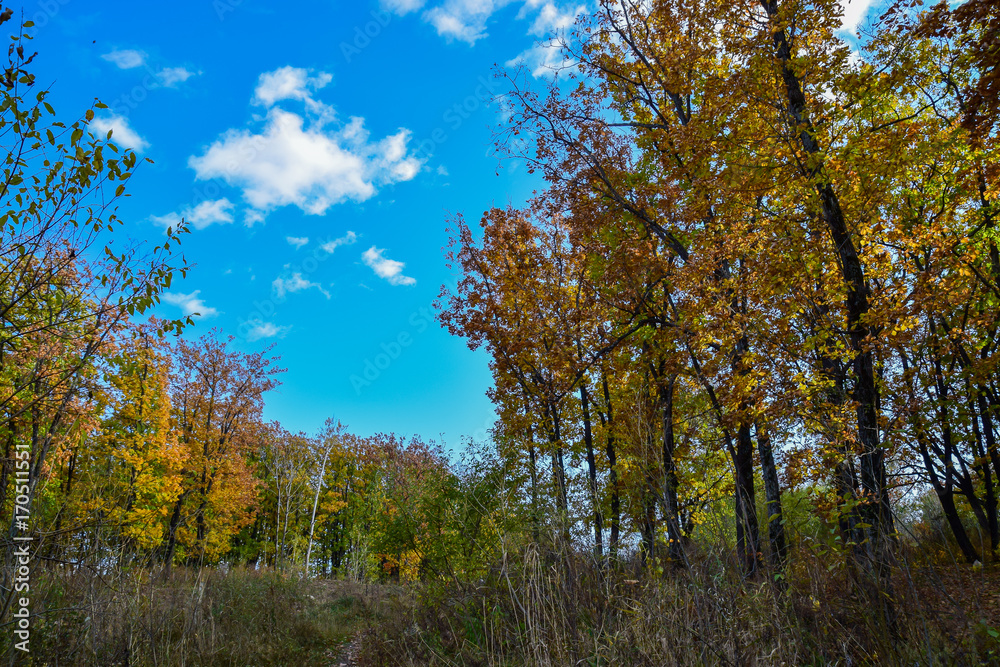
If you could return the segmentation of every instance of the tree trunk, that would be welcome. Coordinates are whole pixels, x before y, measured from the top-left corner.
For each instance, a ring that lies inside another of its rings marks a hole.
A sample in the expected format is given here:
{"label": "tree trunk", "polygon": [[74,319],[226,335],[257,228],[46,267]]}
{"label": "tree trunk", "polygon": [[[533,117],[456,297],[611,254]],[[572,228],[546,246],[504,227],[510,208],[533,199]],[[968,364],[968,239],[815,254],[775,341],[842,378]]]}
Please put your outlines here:
{"label": "tree trunk", "polygon": [[972,564],[979,560],[979,555],[965,529],[954,501],[954,492],[935,485],[935,491],[938,497],[950,529],[967,563]]}
{"label": "tree trunk", "polygon": [[[726,423],[725,412],[714,388],[702,371],[701,365],[691,346],[687,342],[687,350],[694,370],[706,391],[722,432],[724,443],[734,465],[734,501],[737,544],[737,553],[744,575],[749,577],[756,574],[759,563],[759,527],[755,511],[753,467],[753,445],[748,424],[741,423],[735,443],[731,432]],[[735,352],[732,364],[735,372],[739,372],[741,356],[746,348],[745,337]]]}
{"label": "tree trunk", "polygon": [[559,520],[564,546],[568,546],[570,542],[570,535],[567,486],[564,462],[564,454],[561,440],[560,425],[555,405],[549,404],[549,411],[550,418],[549,431],[554,480],[556,485]]}
{"label": "tree trunk", "polygon": [[305,573],[308,578],[310,570],[311,555],[314,535],[315,523],[319,497],[322,489],[325,473],[325,467],[326,467],[332,445],[325,449],[318,480],[316,492],[314,498],[314,502],[311,514],[309,534],[305,564]]}
{"label": "tree trunk", "polygon": [[950,461],[944,462],[947,468],[945,481],[941,480],[933,463],[925,434],[918,431],[917,438],[917,443],[932,485],[941,505],[944,516],[955,539],[967,562],[971,564],[979,560],[979,556],[962,523],[954,499],[954,494],[951,482],[952,470]]}
{"label": "tree trunk", "polygon": [[687,564],[679,518],[678,481],[676,466],[674,459],[675,441],[674,416],[673,415],[676,375],[672,375],[661,389],[662,419],[662,455],[664,471],[663,493],[667,526],[669,533],[669,557],[675,566],[683,567]]}
{"label": "tree trunk", "polygon": [[780,486],[773,451],[771,439],[766,431],[759,423],[755,426],[767,507],[770,564],[773,571],[783,571],[787,558],[787,546],[782,507]]}
{"label": "tree trunk", "polygon": [[759,568],[760,541],[758,520],[755,503],[755,489],[753,465],[753,445],[749,423],[740,424],[737,437],[734,460],[735,476],[735,491],[737,534],[737,551],[741,561],[744,575],[748,577],[756,576]]}
{"label": "tree trunk", "polygon": [[3,460],[0,464],[0,522],[5,521],[5,515],[7,492],[9,484],[9,473],[13,470],[14,462],[13,452],[15,448],[15,432],[13,419],[9,424],[9,429],[8,436],[5,440],[5,448]]}
{"label": "tree trunk", "polygon": [[182,493],[177,500],[169,522],[168,535],[168,541],[165,556],[165,577],[169,577],[176,545],[176,531],[179,525],[181,514],[186,493]]}
{"label": "tree trunk", "polygon": [[656,521],[656,484],[654,476],[647,471],[645,478],[646,485],[642,492],[642,502],[643,516],[641,522],[642,543],[641,548],[641,559],[644,566],[648,565],[650,558],[654,556]]}
{"label": "tree trunk", "polygon": [[538,544],[540,540],[540,521],[538,501],[537,455],[533,435],[533,429],[529,426],[529,458],[531,489],[531,517],[532,533],[534,542]]}
{"label": "tree trunk", "polygon": [[[839,501],[838,516],[838,525],[843,544],[851,546],[853,560],[860,562],[864,559],[862,544],[864,540],[863,532],[859,527],[862,522],[858,512],[858,486],[854,460],[854,454],[848,442],[844,441],[837,427],[826,423],[827,429],[825,434],[841,457],[834,465],[834,486]],[[846,401],[845,384],[845,373],[841,363],[820,351],[820,361],[823,375],[830,381],[832,386],[826,391],[826,399],[836,412]],[[820,308],[820,315],[825,317],[829,310],[825,305]]]}
{"label": "tree trunk", "polygon": [[857,405],[857,431],[861,447],[860,462],[861,483],[866,496],[860,510],[866,527],[866,549],[870,567],[866,568],[874,574],[877,587],[872,596],[883,603],[887,625],[895,631],[896,615],[890,578],[891,570],[891,541],[894,530],[886,481],[885,461],[878,428],[879,396],[870,339],[874,333],[866,322],[870,308],[866,275],[856,247],[845,220],[838,196],[826,176],[822,150],[815,138],[814,130],[806,112],[806,98],[793,64],[793,49],[779,15],[778,0],[761,0],[761,4],[774,28],[772,38],[776,56],[779,62],[788,105],[786,111],[790,127],[796,132],[799,145],[809,156],[807,177],[813,182],[821,205],[822,215],[837,253],[844,283],[846,287],[847,329],[854,358],[855,387],[853,397]]}
{"label": "tree trunk", "polygon": [[609,477],[608,481],[611,491],[611,516],[609,540],[609,554],[612,559],[617,558],[620,532],[620,498],[618,485],[616,444],[614,436],[614,426],[612,406],[607,378],[602,373],[602,386],[605,399],[605,407],[607,416],[606,433],[606,451],[609,463]]}
{"label": "tree trunk", "polygon": [[[980,393],[977,400],[979,408],[978,414],[979,420],[982,425],[982,435],[985,441],[987,455],[983,457],[983,473],[985,489],[991,551],[994,562],[998,559],[998,548],[1000,548],[1000,527],[998,527],[998,503],[996,489],[997,476],[1000,472],[996,439],[992,418],[985,397]],[[976,415],[973,415],[973,423],[976,424]]]}
{"label": "tree trunk", "polygon": [[283,555],[286,551],[288,526],[290,518],[291,508],[291,488],[292,486],[291,471],[289,471],[289,476],[285,491],[284,525],[282,529],[281,542],[281,551]]}
{"label": "tree trunk", "polygon": [[584,438],[587,458],[590,496],[594,514],[594,526],[595,552],[598,558],[603,557],[603,518],[600,506],[597,483],[597,474],[593,443],[588,395],[586,387],[581,384],[579,391],[580,392],[581,406],[584,425]]}

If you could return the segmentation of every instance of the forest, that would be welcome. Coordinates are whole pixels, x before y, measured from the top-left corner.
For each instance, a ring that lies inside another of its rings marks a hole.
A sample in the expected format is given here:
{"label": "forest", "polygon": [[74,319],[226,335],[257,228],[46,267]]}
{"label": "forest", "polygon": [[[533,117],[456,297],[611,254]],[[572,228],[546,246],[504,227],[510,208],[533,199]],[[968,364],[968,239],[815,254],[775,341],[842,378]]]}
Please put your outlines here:
{"label": "forest", "polygon": [[33,73],[36,56],[22,22],[6,7],[0,23],[12,35],[0,82],[4,166],[0,218],[0,523],[3,527],[0,642],[11,665],[563,665],[1000,664],[1000,167],[1000,6],[993,0],[923,6],[916,0],[886,4],[858,47],[836,35],[844,8],[832,0],[602,0],[582,14],[561,47],[569,63],[551,83],[540,83],[522,66],[496,69],[504,120],[494,133],[499,158],[524,164],[545,183],[525,204],[488,208],[477,222],[451,215],[444,259],[458,282],[442,288],[434,307],[439,325],[489,357],[496,422],[487,439],[465,441],[457,454],[420,436],[358,435],[333,414],[317,433],[293,432],[264,417],[265,402],[286,372],[272,344],[247,353],[231,335],[188,316],[173,320],[152,316],[164,293],[189,271],[184,221],[154,244],[134,239],[117,210],[143,158],[90,126],[102,102],[76,116],[59,115]]}

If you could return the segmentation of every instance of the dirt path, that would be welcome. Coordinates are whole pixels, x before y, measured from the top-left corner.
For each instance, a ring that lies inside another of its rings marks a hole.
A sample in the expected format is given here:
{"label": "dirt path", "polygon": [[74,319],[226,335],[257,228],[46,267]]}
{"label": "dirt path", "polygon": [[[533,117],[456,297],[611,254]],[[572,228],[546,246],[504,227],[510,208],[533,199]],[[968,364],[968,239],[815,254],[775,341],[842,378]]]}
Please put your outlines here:
{"label": "dirt path", "polygon": [[356,660],[360,647],[360,639],[356,637],[347,643],[340,646],[338,650],[334,652],[334,656],[333,660],[330,664],[331,667],[356,667]]}

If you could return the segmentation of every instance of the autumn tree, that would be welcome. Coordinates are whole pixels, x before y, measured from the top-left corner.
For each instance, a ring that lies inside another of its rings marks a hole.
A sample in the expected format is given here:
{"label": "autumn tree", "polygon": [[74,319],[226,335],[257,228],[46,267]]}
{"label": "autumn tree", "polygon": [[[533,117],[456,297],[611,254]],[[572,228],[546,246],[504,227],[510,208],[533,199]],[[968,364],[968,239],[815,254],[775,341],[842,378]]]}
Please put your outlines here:
{"label": "autumn tree", "polygon": [[268,352],[243,353],[232,349],[233,337],[225,338],[214,331],[193,342],[178,340],[176,365],[171,390],[175,429],[186,455],[181,492],[168,519],[168,532],[164,547],[164,559],[169,569],[178,546],[182,546],[184,559],[194,562],[212,562],[229,549],[231,536],[252,520],[252,509],[255,505],[257,482],[247,457],[265,430],[262,421],[263,395],[279,385],[274,376],[282,372]]}
{"label": "autumn tree", "polygon": [[[110,133],[95,137],[87,130],[97,111],[106,107],[98,102],[70,125],[59,120],[33,75],[27,22],[13,32],[0,86],[0,132],[4,137],[4,166],[0,196],[0,316],[4,328],[0,346],[0,399],[6,454],[0,479],[5,518],[11,520],[4,540],[10,541],[15,531],[10,492],[14,473],[15,450],[27,451],[29,465],[24,483],[29,509],[46,489],[50,474],[71,464],[75,447],[96,423],[94,397],[102,355],[112,356],[116,338],[126,329],[129,318],[153,308],[176,272],[183,274],[187,265],[175,253],[179,230],[171,230],[163,244],[153,249],[124,237],[116,207],[139,162],[136,155],[115,145]],[[0,10],[0,24],[11,25],[12,9]],[[49,512],[28,510],[33,518],[51,518]],[[177,329],[180,322],[163,322],[163,329]],[[2,607],[6,611],[12,597],[7,594]]]}

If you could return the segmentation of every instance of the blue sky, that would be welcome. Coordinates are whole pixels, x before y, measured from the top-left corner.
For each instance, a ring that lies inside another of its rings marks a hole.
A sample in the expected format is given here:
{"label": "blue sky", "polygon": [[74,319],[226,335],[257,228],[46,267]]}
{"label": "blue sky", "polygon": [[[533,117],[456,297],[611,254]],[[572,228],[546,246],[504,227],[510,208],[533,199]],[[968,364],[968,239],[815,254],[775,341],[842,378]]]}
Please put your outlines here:
{"label": "blue sky", "polygon": [[486,101],[504,88],[493,77],[494,68],[531,51],[548,30],[570,21],[577,6],[534,2],[331,1],[270,3],[259,0],[204,0],[165,4],[71,0],[45,0],[23,4],[25,18],[35,20],[36,74],[52,91],[50,100],[65,120],[81,115],[95,96],[111,107],[93,125],[155,161],[138,169],[119,211],[134,238],[161,239],[164,227],[184,215],[193,226],[182,247],[194,269],[167,294],[159,312],[167,317],[202,312],[190,336],[215,327],[237,336],[240,348],[251,350],[273,343],[286,368],[281,389],[268,397],[266,416],[294,430],[316,431],[328,416],[336,416],[358,432],[392,431],[444,439],[454,449],[465,435],[484,436],[495,415],[485,393],[491,382],[485,354],[473,352],[433,321],[432,301],[450,277],[443,259],[448,214],[463,213],[475,221],[489,205],[522,204],[539,181],[514,165],[499,167],[490,145],[500,111]]}
{"label": "blue sky", "polygon": [[[547,34],[566,27],[585,4],[542,0],[381,0],[338,1],[190,0],[174,3],[62,0],[40,0],[23,4],[24,17],[35,21],[36,74],[63,118],[80,116],[95,96],[111,107],[92,123],[155,162],[138,169],[120,211],[134,237],[156,239],[183,214],[194,227],[182,250],[196,268],[166,296],[159,314],[174,317],[200,311],[192,336],[216,326],[236,336],[241,349],[257,349],[272,343],[286,368],[281,389],[269,397],[265,415],[293,430],[314,431],[333,415],[361,434],[385,431],[439,438],[455,449],[463,436],[484,437],[495,416],[485,393],[491,382],[486,356],[441,329],[433,319],[432,301],[450,277],[443,260],[448,214],[463,213],[474,222],[490,205],[522,204],[540,181],[512,163],[499,166],[490,146],[501,111],[486,101],[505,87],[492,76],[496,68],[522,58],[539,77],[548,76],[543,64],[557,54],[542,46]],[[850,4],[846,23],[857,24],[869,2]]]}

